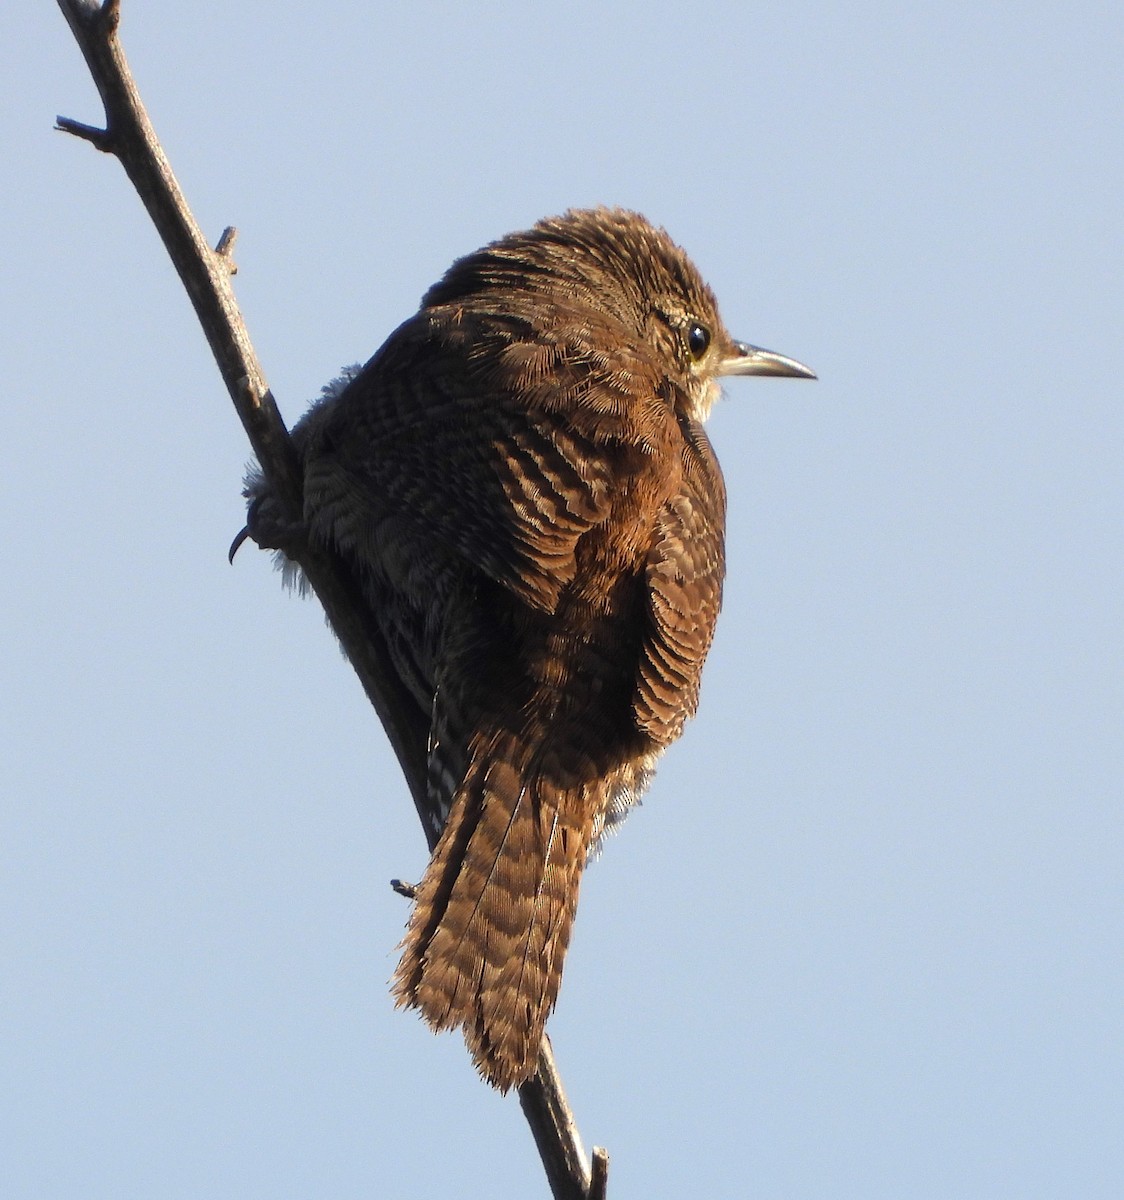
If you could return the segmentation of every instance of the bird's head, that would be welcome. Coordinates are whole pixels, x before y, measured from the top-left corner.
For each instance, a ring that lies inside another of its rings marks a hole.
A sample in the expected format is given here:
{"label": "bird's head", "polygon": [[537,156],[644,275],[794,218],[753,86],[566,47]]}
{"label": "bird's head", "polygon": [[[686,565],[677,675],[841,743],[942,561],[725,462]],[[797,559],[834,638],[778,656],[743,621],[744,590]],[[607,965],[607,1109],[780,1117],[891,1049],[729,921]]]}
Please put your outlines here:
{"label": "bird's head", "polygon": [[664,231],[639,214],[625,209],[605,207],[572,211],[540,221],[527,231],[511,234],[456,262],[423,299],[423,308],[484,299],[490,310],[515,319],[521,309],[588,311],[592,320],[609,324],[631,349],[658,355],[661,367],[675,380],[693,418],[704,421],[720,391],[720,380],[726,376],[761,375],[816,378],[815,373],[795,359],[732,338],[722,321],[715,296],[685,252]]}

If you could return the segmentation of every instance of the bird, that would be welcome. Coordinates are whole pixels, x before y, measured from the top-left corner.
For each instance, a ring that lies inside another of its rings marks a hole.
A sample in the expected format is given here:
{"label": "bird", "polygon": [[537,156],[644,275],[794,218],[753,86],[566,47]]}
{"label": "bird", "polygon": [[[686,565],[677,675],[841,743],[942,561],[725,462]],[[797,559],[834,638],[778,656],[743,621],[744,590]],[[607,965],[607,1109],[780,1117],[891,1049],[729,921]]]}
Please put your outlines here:
{"label": "bird", "polygon": [[291,431],[304,487],[300,521],[287,523],[265,475],[250,469],[246,534],[292,569],[307,544],[339,557],[356,581],[373,635],[382,639],[400,690],[413,707],[435,849],[417,889],[391,987],[397,1005],[416,1009],[435,1031],[460,1028],[479,1074],[502,1093],[529,1080],[558,994],[584,867],[645,792],[660,757],[693,713],[722,598],[726,488],[704,426],[725,377],[762,375],[816,378],[796,360],[734,339],[722,322],[715,297],[686,253],[662,230],[634,211],[603,207],[569,210],[458,259],[371,359],[326,392]]}

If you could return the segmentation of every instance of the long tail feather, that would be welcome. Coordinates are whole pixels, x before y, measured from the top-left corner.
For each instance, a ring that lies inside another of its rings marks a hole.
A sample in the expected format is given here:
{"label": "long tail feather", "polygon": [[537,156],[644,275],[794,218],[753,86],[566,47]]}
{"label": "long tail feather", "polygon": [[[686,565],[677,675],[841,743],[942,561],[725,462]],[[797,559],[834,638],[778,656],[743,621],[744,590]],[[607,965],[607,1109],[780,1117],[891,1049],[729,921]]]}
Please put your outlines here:
{"label": "long tail feather", "polygon": [[589,851],[591,790],[587,785],[561,786],[547,774],[531,771],[531,755],[510,735],[501,735],[473,760],[419,890],[393,983],[397,1004],[417,1007],[434,1030],[461,1027],[476,1066],[488,1081],[504,1092],[532,1075],[547,1018],[555,1003],[577,903],[580,878]]}

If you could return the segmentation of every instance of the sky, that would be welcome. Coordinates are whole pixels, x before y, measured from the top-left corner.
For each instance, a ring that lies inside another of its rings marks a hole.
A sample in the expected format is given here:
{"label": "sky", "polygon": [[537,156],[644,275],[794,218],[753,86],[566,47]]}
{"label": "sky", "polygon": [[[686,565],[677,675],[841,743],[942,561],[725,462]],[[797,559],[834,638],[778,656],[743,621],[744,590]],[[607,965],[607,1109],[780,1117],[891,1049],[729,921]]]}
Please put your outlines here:
{"label": "sky", "polygon": [[[1124,616],[1122,8],[1111,4],[693,3],[258,6],[125,1],[122,39],[159,134],[204,230],[239,227],[237,292],[268,377],[289,422],[341,365],[368,357],[455,257],[564,208],[611,202],[643,211],[689,251],[716,292],[732,333],[813,365],[820,381],[733,380],[708,425],[729,486],[728,589],[698,713],[642,805],[587,874],[552,1037],[585,1142],[610,1150],[610,1197],[725,1196],[772,1200],[1093,1200],[1124,1195]],[[435,1037],[387,996],[407,908],[387,881],[422,875],[425,841],[383,735],[315,605],[284,594],[266,556],[247,547],[228,565],[248,447],[178,280],[117,162],[51,129],[56,113],[97,123],[97,97],[61,13],[43,0],[12,9],[0,51],[3,435],[0,619],[0,1190],[12,1200],[224,1200],[548,1194],[519,1106],[478,1082],[458,1036]]]}

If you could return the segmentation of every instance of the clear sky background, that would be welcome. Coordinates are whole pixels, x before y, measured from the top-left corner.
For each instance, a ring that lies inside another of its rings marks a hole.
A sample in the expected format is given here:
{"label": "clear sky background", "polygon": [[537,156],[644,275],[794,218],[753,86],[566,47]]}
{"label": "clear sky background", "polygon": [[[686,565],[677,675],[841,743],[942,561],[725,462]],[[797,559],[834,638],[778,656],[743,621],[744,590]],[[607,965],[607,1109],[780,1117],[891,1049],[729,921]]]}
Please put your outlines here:
{"label": "clear sky background", "polygon": [[[372,353],[454,257],[549,213],[604,201],[641,209],[689,250],[718,295],[733,333],[812,364],[821,381],[736,380],[709,425],[730,489],[728,593],[697,719],[667,759],[647,800],[588,875],[552,1037],[585,1139],[611,1150],[610,1195],[827,1200],[1049,1200],[1124,1196],[1124,410],[1123,15],[1119,4],[886,3],[252,4],[125,2],[123,37],[145,99],[198,218],[211,237],[239,226],[237,290],[269,378],[289,421],[338,367]],[[407,909],[387,880],[421,876],[425,843],[382,733],[313,604],[291,598],[252,546],[227,566],[247,445],[177,278],[117,162],[51,129],[56,112],[94,122],[101,111],[78,50],[53,3],[13,4],[0,48],[4,568],[0,586],[0,1193],[15,1200],[193,1200],[546,1195],[520,1108],[477,1082],[459,1037],[436,1038],[391,1005],[386,988]]]}

